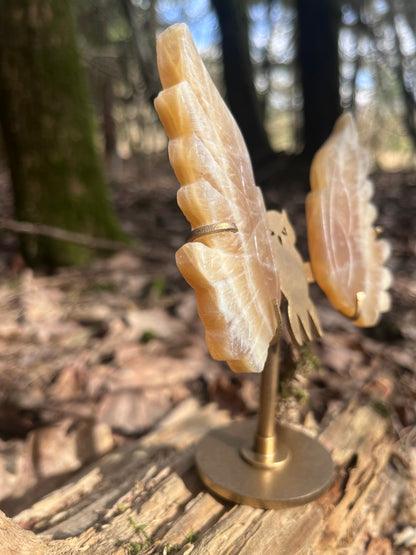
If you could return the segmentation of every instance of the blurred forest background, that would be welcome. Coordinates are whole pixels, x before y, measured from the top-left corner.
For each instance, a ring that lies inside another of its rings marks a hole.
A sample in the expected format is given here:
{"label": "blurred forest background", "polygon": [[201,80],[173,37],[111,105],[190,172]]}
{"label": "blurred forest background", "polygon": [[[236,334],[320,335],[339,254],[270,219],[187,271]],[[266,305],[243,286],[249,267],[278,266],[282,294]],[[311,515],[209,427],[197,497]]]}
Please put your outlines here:
{"label": "blurred forest background", "polygon": [[[326,334],[314,346],[284,354],[292,381],[283,384],[285,417],[302,423],[309,414],[318,423],[342,410],[355,397],[391,418],[395,438],[412,446],[416,469],[415,283],[416,177],[416,3],[403,0],[85,0],[0,0],[0,315],[0,507],[12,516],[64,481],[71,473],[121,443],[146,432],[178,402],[192,395],[204,402],[213,400],[237,414],[253,413],[257,405],[257,376],[230,376],[224,365],[209,358],[193,295],[175,267],[174,254],[190,231],[176,204],[177,183],[167,159],[167,140],[152,103],[161,88],[156,65],[156,36],[172,23],[186,22],[210,73],[238,121],[249,148],[258,184],[263,188],[268,208],[286,208],[298,235],[300,249],[307,259],[304,207],[310,160],[344,109],[354,112],[362,141],[372,155],[379,221],[392,245],[391,268],[395,276],[392,310],[375,330],[359,330],[333,311],[318,290],[313,292]],[[397,549],[400,543],[394,535],[410,524],[416,532],[416,503],[411,514],[405,502],[394,527],[385,532]]]}
{"label": "blurred forest background", "polygon": [[[138,184],[166,159],[166,138],[152,105],[160,87],[156,62],[156,36],[168,25],[182,21],[186,22],[210,71],[236,117],[248,145],[259,185],[272,186],[269,178],[273,176],[278,190],[293,167],[301,177],[303,192],[308,191],[307,173],[299,174],[301,156],[306,163],[330,133],[335,120],[342,110],[354,111],[364,143],[373,154],[375,167],[387,170],[414,168],[416,132],[415,100],[416,90],[416,8],[413,3],[396,0],[339,1],[323,0],[312,3],[306,0],[253,2],[249,1],[92,0],[57,3],[21,1],[14,3],[2,2],[0,68],[0,117],[3,134],[3,165],[10,167],[15,219],[121,240],[123,234],[110,207],[105,182],[123,181],[127,168],[134,169]],[[34,235],[20,236],[21,250],[28,264],[51,267],[88,261],[87,250]]]}

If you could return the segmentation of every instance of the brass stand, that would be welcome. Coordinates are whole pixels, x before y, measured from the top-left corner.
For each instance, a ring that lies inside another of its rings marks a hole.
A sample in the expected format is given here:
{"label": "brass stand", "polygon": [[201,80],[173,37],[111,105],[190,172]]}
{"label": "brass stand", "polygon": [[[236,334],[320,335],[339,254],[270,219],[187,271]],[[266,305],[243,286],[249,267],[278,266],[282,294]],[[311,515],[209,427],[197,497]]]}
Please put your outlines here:
{"label": "brass stand", "polygon": [[275,423],[275,414],[278,384],[278,341],[270,347],[261,383],[260,404],[258,419],[236,422],[224,427],[212,430],[203,438],[198,447],[196,457],[197,468],[202,479],[206,486],[221,497],[238,503],[266,509],[302,504],[319,497],[329,486],[333,472],[333,465],[330,455],[317,440],[297,429]]}

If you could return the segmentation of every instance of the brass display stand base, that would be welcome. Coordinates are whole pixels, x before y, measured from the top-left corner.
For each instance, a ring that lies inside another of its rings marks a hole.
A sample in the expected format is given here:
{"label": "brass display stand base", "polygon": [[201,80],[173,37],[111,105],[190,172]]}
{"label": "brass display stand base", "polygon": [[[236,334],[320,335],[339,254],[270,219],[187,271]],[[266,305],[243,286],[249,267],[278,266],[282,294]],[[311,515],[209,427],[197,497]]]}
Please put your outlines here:
{"label": "brass display stand base", "polygon": [[239,503],[267,509],[306,503],[318,497],[329,487],[333,472],[333,465],[330,455],[317,440],[297,429],[276,423],[275,418],[278,384],[278,337],[270,347],[268,356],[262,376],[258,419],[236,422],[223,428],[214,429],[203,438],[197,449],[196,462],[199,473],[204,483],[214,492],[224,498]]}
{"label": "brass display stand base", "polygon": [[206,486],[221,497],[238,503],[266,509],[272,509],[306,503],[320,496],[329,486],[333,472],[332,460],[325,448],[315,439],[294,428],[276,425],[276,433],[279,449],[287,455],[270,468],[260,467],[245,460],[243,452],[251,449],[256,430],[256,420],[244,420],[209,432],[199,444],[196,457],[197,468],[202,479]]}

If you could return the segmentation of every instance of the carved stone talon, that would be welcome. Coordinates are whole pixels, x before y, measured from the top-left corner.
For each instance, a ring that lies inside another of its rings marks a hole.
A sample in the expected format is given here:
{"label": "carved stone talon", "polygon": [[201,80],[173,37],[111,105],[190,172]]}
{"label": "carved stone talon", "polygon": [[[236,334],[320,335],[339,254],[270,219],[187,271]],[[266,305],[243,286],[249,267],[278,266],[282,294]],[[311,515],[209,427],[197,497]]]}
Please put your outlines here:
{"label": "carved stone talon", "polygon": [[295,246],[296,240],[295,232],[287,216],[286,212],[268,211],[267,216],[268,224],[271,231],[272,249],[279,272],[281,288],[283,294],[287,301],[288,306],[287,313],[289,328],[293,341],[300,345],[313,339],[313,336],[320,337],[322,333],[317,313],[312,301],[309,296],[308,285],[309,278],[313,281],[312,273],[308,264],[303,262],[300,254]]}

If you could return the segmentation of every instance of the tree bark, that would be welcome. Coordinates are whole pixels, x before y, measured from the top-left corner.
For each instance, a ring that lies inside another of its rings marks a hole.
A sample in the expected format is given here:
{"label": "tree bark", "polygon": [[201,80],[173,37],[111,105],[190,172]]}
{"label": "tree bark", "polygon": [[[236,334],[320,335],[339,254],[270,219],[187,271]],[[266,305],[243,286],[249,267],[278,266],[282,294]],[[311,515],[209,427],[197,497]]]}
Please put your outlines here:
{"label": "tree bark", "polygon": [[307,157],[311,159],[313,155],[328,137],[338,116],[341,112],[339,86],[339,71],[338,34],[340,15],[340,9],[338,0],[297,0],[298,24],[298,61],[300,69],[303,98],[303,114],[304,118],[303,131],[304,152]]}
{"label": "tree bark", "polygon": [[[224,553],[286,555],[324,553],[393,553],[391,542],[385,535],[401,504],[412,499],[415,478],[403,473],[405,459],[393,444],[388,432],[390,422],[368,407],[360,407],[354,402],[343,412],[337,415],[321,433],[319,439],[331,453],[336,469],[331,489],[319,499],[304,505],[276,510],[266,510],[224,502],[210,494],[197,477],[194,461],[195,443],[212,427],[227,424],[230,416],[212,405],[200,407],[190,398],[174,409],[157,429],[140,439],[126,444],[75,474],[66,485],[44,497],[32,506],[15,515],[12,522],[0,512],[0,544],[11,553],[27,553],[45,555],[110,553],[114,554],[135,553],[159,554],[173,552],[196,555]],[[34,531],[19,530],[17,524]]]}
{"label": "tree bark", "polygon": [[255,169],[259,166],[273,154],[262,120],[260,107],[254,83],[253,70],[250,57],[249,46],[248,24],[245,1],[235,0],[211,0],[217,14],[222,35],[222,43],[224,78],[229,106],[241,130],[248,148]]}
{"label": "tree bark", "polygon": [[[395,70],[402,94],[405,111],[403,119],[404,120],[404,124],[413,143],[416,147],[416,109],[415,94],[406,83],[405,69],[406,60],[402,50],[395,18],[396,11],[392,0],[388,0],[389,10],[387,17],[394,31],[394,44],[398,59]],[[416,37],[415,33],[413,33],[413,39],[415,39]]]}
{"label": "tree bark", "polygon": [[[109,202],[100,158],[94,139],[93,117],[85,77],[77,48],[70,1],[38,0],[0,0],[1,13],[0,28],[0,119],[13,185],[16,219],[55,226],[100,237],[119,239],[123,237]],[[62,265],[87,263],[92,252],[83,247],[44,236],[21,236],[22,253],[29,264],[53,267]]]}
{"label": "tree bark", "polygon": [[143,20],[140,26],[137,16],[138,7],[133,6],[131,0],[120,0],[123,11],[127,22],[131,29],[133,37],[133,43],[139,70],[145,86],[145,94],[146,98],[153,108],[153,102],[161,88],[161,86],[157,71],[156,50],[156,8],[154,0],[151,1],[148,7],[143,10],[141,14]]}

